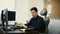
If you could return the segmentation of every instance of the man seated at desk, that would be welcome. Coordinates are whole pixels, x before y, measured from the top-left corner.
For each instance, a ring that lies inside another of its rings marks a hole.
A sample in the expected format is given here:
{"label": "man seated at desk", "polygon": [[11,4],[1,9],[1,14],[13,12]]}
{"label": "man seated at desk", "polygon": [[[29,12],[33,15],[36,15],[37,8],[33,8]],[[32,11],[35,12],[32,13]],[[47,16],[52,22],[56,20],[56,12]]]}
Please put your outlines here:
{"label": "man seated at desk", "polygon": [[34,8],[30,8],[32,9],[30,10],[32,15],[33,16],[29,22],[30,23],[28,23],[25,25],[21,24],[23,25],[18,25],[16,26],[27,28],[34,28],[35,30],[41,32],[39,33],[44,33],[45,31],[45,24],[43,18],[38,15],[38,9],[36,7],[32,7]]}

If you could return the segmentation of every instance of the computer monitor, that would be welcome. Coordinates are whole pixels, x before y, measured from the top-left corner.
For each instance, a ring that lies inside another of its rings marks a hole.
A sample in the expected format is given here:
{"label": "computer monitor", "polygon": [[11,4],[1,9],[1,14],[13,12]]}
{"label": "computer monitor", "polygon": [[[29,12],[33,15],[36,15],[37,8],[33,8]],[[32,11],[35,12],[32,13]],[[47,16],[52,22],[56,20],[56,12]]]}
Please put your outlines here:
{"label": "computer monitor", "polygon": [[14,11],[8,11],[8,21],[15,21],[15,20],[16,14],[15,16],[16,12]]}
{"label": "computer monitor", "polygon": [[15,16],[16,12],[14,11],[8,11],[7,9],[3,9],[5,10],[2,10],[1,19],[2,17],[2,26],[4,27],[5,24],[3,23],[6,23],[6,27],[8,27],[8,21],[15,21]]}

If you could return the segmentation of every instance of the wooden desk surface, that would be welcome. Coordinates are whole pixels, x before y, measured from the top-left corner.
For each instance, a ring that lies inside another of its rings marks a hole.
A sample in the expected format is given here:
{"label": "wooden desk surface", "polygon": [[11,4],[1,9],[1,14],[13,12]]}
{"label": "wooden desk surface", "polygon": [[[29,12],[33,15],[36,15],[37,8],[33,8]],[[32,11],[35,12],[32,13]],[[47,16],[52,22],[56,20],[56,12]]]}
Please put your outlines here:
{"label": "wooden desk surface", "polygon": [[22,31],[17,30],[13,30],[15,31],[8,31],[5,33],[27,33]]}

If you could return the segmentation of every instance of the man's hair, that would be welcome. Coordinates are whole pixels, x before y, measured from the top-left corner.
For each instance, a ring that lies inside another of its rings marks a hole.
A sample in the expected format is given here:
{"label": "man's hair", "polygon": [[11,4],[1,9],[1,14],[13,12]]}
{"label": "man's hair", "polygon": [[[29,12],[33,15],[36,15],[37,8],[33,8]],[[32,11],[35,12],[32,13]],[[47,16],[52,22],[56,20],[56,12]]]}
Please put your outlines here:
{"label": "man's hair", "polygon": [[30,10],[30,11],[35,10],[33,11],[38,12],[38,9],[36,7],[32,7]]}

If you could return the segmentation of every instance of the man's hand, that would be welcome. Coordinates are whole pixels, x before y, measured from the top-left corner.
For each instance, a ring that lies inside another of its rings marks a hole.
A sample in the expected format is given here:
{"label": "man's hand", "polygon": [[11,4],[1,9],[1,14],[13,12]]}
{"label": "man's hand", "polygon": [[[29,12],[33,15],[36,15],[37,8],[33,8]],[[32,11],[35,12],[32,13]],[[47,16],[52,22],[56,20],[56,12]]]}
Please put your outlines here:
{"label": "man's hand", "polygon": [[24,24],[18,24],[15,26],[27,28],[28,27]]}

